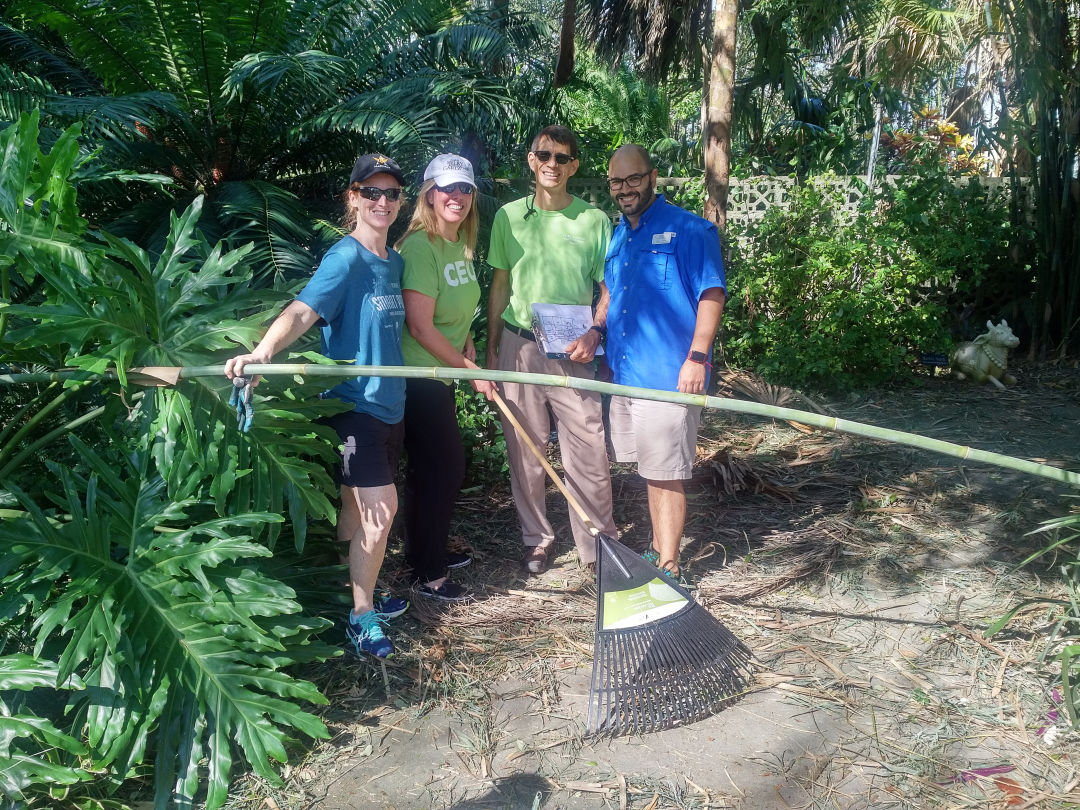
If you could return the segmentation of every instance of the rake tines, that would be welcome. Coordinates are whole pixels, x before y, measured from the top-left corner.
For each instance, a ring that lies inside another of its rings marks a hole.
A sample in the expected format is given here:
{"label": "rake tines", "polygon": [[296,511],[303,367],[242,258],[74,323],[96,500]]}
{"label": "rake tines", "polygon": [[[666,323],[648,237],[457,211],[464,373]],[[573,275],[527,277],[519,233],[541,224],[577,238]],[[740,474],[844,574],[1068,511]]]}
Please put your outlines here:
{"label": "rake tines", "polygon": [[657,570],[611,538],[601,535],[598,539],[598,611],[587,732],[617,734],[656,731],[694,722],[720,711],[743,694],[751,679],[750,650],[682,588],[660,575]]}

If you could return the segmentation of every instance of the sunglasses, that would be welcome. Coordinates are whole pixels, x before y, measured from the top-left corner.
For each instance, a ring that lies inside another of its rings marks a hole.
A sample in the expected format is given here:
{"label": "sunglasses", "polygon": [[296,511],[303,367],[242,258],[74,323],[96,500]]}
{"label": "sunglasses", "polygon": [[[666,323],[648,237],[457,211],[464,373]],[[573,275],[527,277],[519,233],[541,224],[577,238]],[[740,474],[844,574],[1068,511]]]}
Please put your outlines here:
{"label": "sunglasses", "polygon": [[458,183],[445,186],[436,184],[435,188],[442,193],[446,194],[450,194],[456,191],[463,195],[472,195],[474,192],[474,187],[466,182],[460,182]]}
{"label": "sunglasses", "polygon": [[563,153],[555,153],[545,150],[537,151],[533,149],[532,153],[539,163],[544,164],[549,162],[553,155],[558,165],[564,165],[574,159],[571,155]]}
{"label": "sunglasses", "polygon": [[402,188],[384,188],[365,186],[354,190],[362,197],[373,202],[378,201],[380,197],[385,196],[389,202],[397,202],[402,192]]}

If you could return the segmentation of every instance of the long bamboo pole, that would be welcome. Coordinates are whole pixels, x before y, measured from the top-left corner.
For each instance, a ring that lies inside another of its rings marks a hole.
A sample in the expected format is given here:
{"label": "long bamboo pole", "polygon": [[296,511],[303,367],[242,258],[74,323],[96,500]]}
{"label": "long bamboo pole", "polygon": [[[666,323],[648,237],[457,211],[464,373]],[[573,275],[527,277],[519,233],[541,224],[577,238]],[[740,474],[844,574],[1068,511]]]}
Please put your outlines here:
{"label": "long bamboo pole", "polygon": [[[809,412],[746,401],[618,385],[584,378],[482,369],[434,367],[331,365],[279,363],[275,364],[248,364],[245,369],[246,374],[266,376],[279,375],[332,378],[366,376],[466,380],[478,379],[560,387],[659,401],[695,405],[716,410],[743,413],[766,418],[789,420],[821,428],[914,447],[965,460],[989,464],[1047,478],[1080,487],[1080,473],[1040,463],[943,441],[920,435]],[[210,366],[133,368],[127,372],[128,379],[135,384],[157,386],[174,385],[181,380],[224,376],[224,366]],[[0,384],[19,384],[74,380],[117,379],[116,371],[99,374],[80,371],[54,371],[0,375]]]}

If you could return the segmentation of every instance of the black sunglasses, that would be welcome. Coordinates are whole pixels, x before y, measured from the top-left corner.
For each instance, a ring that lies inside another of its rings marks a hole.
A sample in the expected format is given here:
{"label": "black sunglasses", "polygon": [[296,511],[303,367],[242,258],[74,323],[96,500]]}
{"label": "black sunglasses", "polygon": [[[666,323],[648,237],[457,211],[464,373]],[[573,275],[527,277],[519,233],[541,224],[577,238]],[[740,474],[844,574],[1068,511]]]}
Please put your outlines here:
{"label": "black sunglasses", "polygon": [[554,158],[559,165],[564,165],[574,159],[571,155],[563,153],[555,153],[545,150],[537,151],[533,149],[532,153],[541,164],[545,164],[549,162],[554,154]]}
{"label": "black sunglasses", "polygon": [[450,194],[456,191],[464,195],[472,195],[474,191],[474,187],[466,182],[460,182],[446,186],[436,184],[435,188],[442,193],[446,194]]}
{"label": "black sunglasses", "polygon": [[365,199],[372,201],[378,201],[380,197],[385,196],[389,202],[397,202],[402,192],[402,188],[384,188],[365,186],[354,190]]}

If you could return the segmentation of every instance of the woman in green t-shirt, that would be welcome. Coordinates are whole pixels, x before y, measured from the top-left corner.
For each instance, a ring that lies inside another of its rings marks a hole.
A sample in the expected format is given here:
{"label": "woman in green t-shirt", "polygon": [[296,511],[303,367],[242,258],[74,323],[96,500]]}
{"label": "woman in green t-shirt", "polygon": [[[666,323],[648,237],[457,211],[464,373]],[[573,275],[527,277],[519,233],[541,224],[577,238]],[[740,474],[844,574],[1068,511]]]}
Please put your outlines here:
{"label": "woman in green t-shirt", "polygon": [[[402,287],[407,320],[401,346],[405,365],[478,368],[470,330],[481,293],[472,261],[478,226],[478,215],[474,202],[476,187],[472,164],[461,156],[443,153],[429,163],[408,230],[396,246],[405,263]],[[468,566],[470,559],[466,554],[448,554],[447,543],[452,509],[465,475],[464,451],[456,416],[453,382],[429,379],[407,379],[404,424],[407,461],[404,500],[406,558],[412,570],[412,580],[422,595],[451,603],[471,600],[468,590],[447,578],[447,568]],[[491,399],[496,386],[491,381],[472,381],[473,388]]]}

